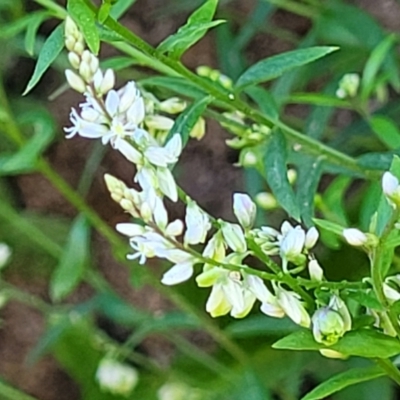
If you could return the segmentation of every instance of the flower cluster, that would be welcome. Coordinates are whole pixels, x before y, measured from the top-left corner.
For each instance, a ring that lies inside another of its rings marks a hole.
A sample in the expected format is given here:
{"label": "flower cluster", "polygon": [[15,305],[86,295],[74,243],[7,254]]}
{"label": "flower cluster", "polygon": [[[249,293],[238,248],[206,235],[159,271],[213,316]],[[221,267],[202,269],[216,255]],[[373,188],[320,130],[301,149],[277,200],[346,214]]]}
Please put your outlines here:
{"label": "flower cluster", "polygon": [[[105,175],[105,182],[112,198],[137,221],[117,224],[117,231],[128,237],[132,252],[127,257],[144,265],[149,258],[167,259],[172,265],[164,274],[161,280],[164,285],[175,285],[190,279],[194,274],[197,286],[211,288],[205,309],[214,317],[228,314],[237,319],[247,315],[258,300],[262,312],[277,319],[287,316],[297,324],[309,328],[312,323],[315,339],[329,346],[349,329],[349,320],[343,311],[344,303],[337,295],[326,307],[321,308],[311,317],[297,287],[291,286],[283,277],[293,275],[307,268],[312,281],[323,281],[323,270],[311,251],[320,236],[315,226],[307,230],[300,225],[294,226],[286,220],[279,230],[266,226],[254,228],[257,210],[256,205],[246,193],[235,193],[233,197],[233,212],[238,222],[214,219],[189,197],[182,199],[186,205],[184,220],[177,219],[170,221],[164,202],[164,196],[175,202],[178,198],[178,190],[171,169],[178,160],[182,150],[181,135],[170,133],[174,123],[173,119],[160,113],[176,114],[183,111],[187,105],[176,97],[161,102],[151,94],[140,91],[135,82],[129,82],[120,89],[115,89],[115,76],[112,70],[101,71],[97,57],[85,49],[83,38],[74,22],[67,17],[65,38],[72,70],[66,70],[66,77],[71,87],[84,95],[87,100],[76,109],[72,109],[70,117],[72,126],[65,129],[68,138],[78,135],[88,138],[99,139],[105,144],[109,144],[137,167],[134,179],[140,189],[129,188],[125,183],[110,175]],[[245,264],[252,257],[270,260],[277,255],[280,259],[281,276],[271,280],[268,287],[264,281],[265,273]],[[252,127],[256,143],[270,133],[261,127]],[[200,119],[191,136],[199,138],[204,134],[204,120]]]}

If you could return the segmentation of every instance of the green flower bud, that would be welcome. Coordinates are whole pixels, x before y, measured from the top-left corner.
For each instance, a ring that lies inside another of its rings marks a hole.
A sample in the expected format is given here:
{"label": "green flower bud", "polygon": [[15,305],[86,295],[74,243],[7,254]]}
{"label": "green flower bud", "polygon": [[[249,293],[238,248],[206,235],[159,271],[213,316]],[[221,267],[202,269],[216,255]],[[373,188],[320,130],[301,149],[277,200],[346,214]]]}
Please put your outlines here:
{"label": "green flower bud", "polygon": [[334,310],[329,307],[323,307],[316,311],[312,317],[313,331],[314,338],[317,342],[325,345],[330,346],[334,344],[343,336],[346,331],[344,321],[340,313]]}

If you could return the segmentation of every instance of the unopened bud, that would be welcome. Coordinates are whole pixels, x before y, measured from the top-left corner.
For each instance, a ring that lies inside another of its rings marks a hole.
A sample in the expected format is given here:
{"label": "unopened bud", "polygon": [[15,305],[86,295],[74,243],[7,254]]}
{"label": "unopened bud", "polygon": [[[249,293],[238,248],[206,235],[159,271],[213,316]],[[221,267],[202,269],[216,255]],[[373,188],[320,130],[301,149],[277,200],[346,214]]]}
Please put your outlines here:
{"label": "unopened bud", "polygon": [[355,246],[363,246],[367,244],[368,240],[368,239],[367,235],[363,232],[355,228],[349,228],[343,230],[343,235],[345,239],[350,245]]}
{"label": "unopened bud", "polygon": [[71,88],[75,90],[80,93],[84,93],[86,90],[86,85],[84,81],[81,77],[71,70],[67,69],[65,72],[65,74],[67,81]]}
{"label": "unopened bud", "polygon": [[196,123],[192,129],[189,134],[190,137],[195,139],[200,140],[204,137],[206,130],[206,126],[205,119],[201,117],[200,116]]}
{"label": "unopened bud", "polygon": [[241,253],[245,252],[247,248],[246,242],[242,228],[238,224],[234,224],[220,220],[219,220],[221,227],[222,234],[225,240],[228,245],[234,252]]}
{"label": "unopened bud", "polygon": [[170,118],[164,116],[158,115],[150,115],[145,118],[145,123],[147,127],[147,128],[151,129],[160,130],[169,130],[173,127],[174,121]]}
{"label": "unopened bud", "polygon": [[317,260],[313,259],[309,261],[308,267],[310,278],[311,280],[320,282],[323,278],[323,271]]}
{"label": "unopened bud", "polygon": [[356,97],[360,82],[360,78],[358,74],[354,73],[348,73],[350,74],[345,74],[339,82],[339,87],[337,91],[336,92],[336,96],[343,99],[346,98],[351,97],[349,98]]}
{"label": "unopened bud", "polygon": [[6,265],[9,261],[11,257],[12,253],[11,249],[8,245],[4,243],[0,243],[0,271],[3,267],[7,266]]}
{"label": "unopened bud", "polygon": [[187,103],[183,100],[177,97],[172,97],[160,103],[158,107],[162,111],[166,112],[170,114],[176,114],[182,112],[187,107]]}
{"label": "unopened bud", "polygon": [[255,197],[257,204],[261,207],[266,210],[272,210],[278,208],[279,204],[276,199],[271,193],[265,192],[259,192]]}
{"label": "unopened bud", "polygon": [[399,181],[396,176],[395,176],[390,172],[386,171],[383,175],[382,180],[382,186],[383,192],[387,199],[390,204],[395,208],[400,206],[400,188]]}
{"label": "unopened bud", "polygon": [[137,384],[138,380],[138,373],[134,368],[126,364],[123,364],[111,358],[105,358],[100,361],[96,374],[96,378],[100,386],[101,390],[111,393],[115,395],[129,396],[130,394]]}
{"label": "unopened bud", "polygon": [[241,225],[245,230],[249,229],[253,226],[256,215],[256,205],[247,194],[241,193],[235,193],[233,196],[233,207],[234,213],[236,217]]}
{"label": "unopened bud", "polygon": [[310,249],[314,247],[319,237],[319,233],[317,229],[315,227],[311,227],[307,232],[306,234],[305,243],[305,248],[309,250]]}
{"label": "unopened bud", "polygon": [[101,94],[105,94],[113,88],[115,84],[115,75],[113,70],[111,69],[107,69],[102,80],[100,87],[100,92]]}
{"label": "unopened bud", "polygon": [[313,334],[314,338],[317,342],[325,345],[330,346],[334,344],[343,336],[346,331],[344,321],[339,312],[333,310],[329,307],[324,307],[317,310],[314,314],[312,318],[313,330]]}
{"label": "unopened bud", "polygon": [[75,53],[71,51],[68,54],[68,59],[71,65],[74,69],[79,69],[80,63],[81,61],[79,56]]}

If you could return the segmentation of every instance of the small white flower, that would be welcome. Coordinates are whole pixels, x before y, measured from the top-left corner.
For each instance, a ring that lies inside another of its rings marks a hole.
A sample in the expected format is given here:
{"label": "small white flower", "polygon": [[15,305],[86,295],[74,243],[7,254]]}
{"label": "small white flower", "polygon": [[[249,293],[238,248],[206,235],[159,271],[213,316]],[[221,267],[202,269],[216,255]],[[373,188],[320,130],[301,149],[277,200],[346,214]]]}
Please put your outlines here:
{"label": "small white flower", "polygon": [[102,390],[106,392],[109,392],[115,395],[129,396],[137,384],[139,376],[136,369],[126,364],[121,363],[111,358],[104,358],[100,362],[96,372],[96,378]]}
{"label": "small white flower", "polygon": [[244,229],[249,229],[253,226],[256,215],[256,205],[247,194],[241,193],[235,193],[233,196],[233,207],[234,213],[239,222]]}
{"label": "small white flower", "polygon": [[306,235],[304,231],[300,226],[291,227],[289,223],[290,229],[287,224],[282,226],[282,232],[283,236],[280,242],[280,253],[283,263],[283,270],[286,271],[287,269],[287,263],[288,261],[292,262],[296,264],[301,264],[304,260],[305,256],[302,254],[306,239]]}
{"label": "small white flower", "polygon": [[336,96],[339,98],[343,99],[349,97],[356,97],[360,82],[360,76],[356,73],[347,73],[349,74],[345,74],[339,82],[339,87],[336,92]]}
{"label": "small white flower", "polygon": [[343,235],[345,239],[350,245],[355,246],[362,246],[368,243],[368,239],[367,235],[363,232],[355,228],[349,228],[343,230]]}
{"label": "small white flower", "polygon": [[208,216],[197,204],[197,203],[188,198],[187,197],[187,204],[185,220],[186,226],[186,231],[184,237],[184,241],[185,245],[189,244],[193,245],[206,242],[205,241],[208,230],[212,227]]}
{"label": "small white flower", "polygon": [[383,283],[383,289],[385,296],[389,301],[391,303],[393,303],[399,300],[400,300],[400,293],[396,290],[394,289],[386,283]]}
{"label": "small white flower", "polygon": [[309,315],[304,307],[300,297],[297,293],[284,290],[280,286],[277,289],[277,297],[278,303],[283,310],[284,310],[285,314],[297,324],[307,328],[311,325],[311,320]]}
{"label": "small white flower", "polygon": [[222,234],[227,244],[234,252],[239,253],[243,253],[247,250],[247,246],[243,231],[241,227],[237,224],[235,224],[219,220],[221,227]]}

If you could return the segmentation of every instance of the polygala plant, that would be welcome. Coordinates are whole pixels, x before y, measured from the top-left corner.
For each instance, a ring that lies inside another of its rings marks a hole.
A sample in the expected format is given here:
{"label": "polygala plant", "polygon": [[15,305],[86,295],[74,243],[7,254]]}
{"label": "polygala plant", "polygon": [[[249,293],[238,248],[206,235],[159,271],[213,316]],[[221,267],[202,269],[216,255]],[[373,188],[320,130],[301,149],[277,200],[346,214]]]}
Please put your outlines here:
{"label": "polygala plant", "polygon": [[[104,176],[104,183],[111,197],[130,218],[130,222],[118,223],[113,233],[73,190],[52,175],[38,148],[32,169],[44,173],[81,212],[73,225],[65,253],[50,284],[52,299],[56,302],[63,300],[85,276],[82,266],[89,254],[80,246],[89,246],[88,229],[90,224],[107,238],[118,254],[124,253],[128,267],[163,293],[184,311],[187,326],[204,329],[241,367],[227,368],[224,357],[215,360],[212,353],[195,351],[192,342],[175,337],[173,321],[168,336],[180,348],[184,348],[223,380],[233,381],[235,374],[247,376],[250,383],[242,389],[241,399],[253,398],[251,385],[261,386],[254,399],[270,398],[261,373],[253,373],[258,361],[248,354],[244,343],[235,340],[234,329],[239,329],[245,340],[254,329],[263,334],[269,348],[266,352],[291,351],[295,358],[299,352],[320,352],[320,364],[338,363],[340,373],[330,376],[303,396],[304,400],[325,398],[351,385],[385,376],[400,385],[400,372],[397,367],[400,350],[400,276],[395,248],[400,244],[400,158],[395,154],[400,145],[400,135],[392,122],[382,123],[383,117],[372,115],[371,99],[385,104],[383,92],[392,81],[387,81],[390,68],[378,74],[389,65],[393,36],[384,37],[368,59],[362,75],[350,71],[337,77],[329,93],[293,95],[292,101],[314,105],[318,113],[327,107],[344,107],[361,115],[384,143],[392,143],[384,161],[366,157],[354,158],[322,141],[321,134],[300,131],[285,122],[279,96],[275,97],[266,82],[295,73],[318,63],[327,66],[341,51],[340,46],[305,45],[297,49],[261,60],[235,74],[235,79],[217,70],[203,65],[194,72],[184,66],[180,57],[211,29],[228,24],[226,20],[214,19],[218,0],[206,0],[189,17],[184,25],[154,48],[117,20],[133,2],[128,0],[104,0],[98,8],[89,0],[68,0],[66,10],[51,0],[37,0],[49,14],[62,20],[42,46],[34,72],[24,93],[30,92],[59,53],[66,51],[69,65],[65,70],[65,78],[70,89],[78,92],[82,102],[71,110],[64,137],[71,140],[76,136],[97,140],[134,165],[134,177],[125,183],[110,168]],[[239,164],[250,174],[248,180],[264,179],[270,191],[242,190],[233,194],[232,209],[235,221],[228,221],[204,210],[199,199],[189,197],[176,181],[174,170],[189,140],[201,140],[208,131],[206,118],[213,118],[232,135],[226,144],[239,152]],[[160,328],[139,328],[124,344],[114,343],[97,333],[88,345],[99,351],[92,376],[101,392],[111,396],[135,398],[145,374],[141,368],[157,369],[156,396],[160,400],[238,398],[218,392],[218,387],[197,385],[195,375],[184,379],[179,371],[169,376],[153,361],[145,361],[132,350],[147,334]],[[337,202],[350,183],[350,177],[374,182],[374,191],[363,208],[363,223],[349,223],[336,203],[317,193],[319,182],[326,185],[332,177],[347,183],[337,185]],[[157,74],[119,84],[119,63],[101,59],[99,53],[101,40],[128,54],[120,62],[132,57],[135,63],[152,68]],[[347,276],[331,279],[336,274],[324,267],[328,261],[326,255],[342,245],[353,255],[344,260]],[[199,296],[205,296],[201,311],[185,300],[180,284],[200,287]],[[166,267],[160,279],[146,266],[151,259],[158,259]],[[171,203],[184,204],[184,218],[170,218]],[[286,217],[266,225],[264,215],[277,209]],[[12,250],[1,244],[0,269],[9,259]],[[364,263],[361,252],[370,268],[357,271],[357,263]],[[129,305],[118,303],[123,314],[129,313]],[[230,336],[228,324],[236,319],[244,319],[236,322]],[[66,320],[73,325],[74,314],[70,309]],[[96,272],[90,271],[92,282],[100,279]],[[52,318],[61,318],[62,306]],[[389,138],[382,127],[393,133]],[[210,320],[206,314],[223,320]]]}

